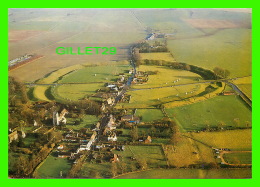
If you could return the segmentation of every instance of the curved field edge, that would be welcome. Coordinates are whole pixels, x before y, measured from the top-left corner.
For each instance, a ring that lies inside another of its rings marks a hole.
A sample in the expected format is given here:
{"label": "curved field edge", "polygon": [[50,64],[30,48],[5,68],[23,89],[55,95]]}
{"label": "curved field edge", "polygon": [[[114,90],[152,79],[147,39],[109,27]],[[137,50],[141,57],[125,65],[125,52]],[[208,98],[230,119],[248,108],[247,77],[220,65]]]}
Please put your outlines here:
{"label": "curved field edge", "polygon": [[52,101],[46,96],[46,91],[48,90],[49,86],[45,86],[39,85],[35,87],[33,91],[33,96],[39,100],[44,101],[50,101],[48,102]]}
{"label": "curved field edge", "polygon": [[55,71],[51,73],[46,75],[43,79],[41,79],[36,83],[43,84],[49,84],[54,83],[60,79],[65,75],[74,71],[80,69],[84,67],[83,65],[77,64],[79,65],[75,65],[60,69]]}

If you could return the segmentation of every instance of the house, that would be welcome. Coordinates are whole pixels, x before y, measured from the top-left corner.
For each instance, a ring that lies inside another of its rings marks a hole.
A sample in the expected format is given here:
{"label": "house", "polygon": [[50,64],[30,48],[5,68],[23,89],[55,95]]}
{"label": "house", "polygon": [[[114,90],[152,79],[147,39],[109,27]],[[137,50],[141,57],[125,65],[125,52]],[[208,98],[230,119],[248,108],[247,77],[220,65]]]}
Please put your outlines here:
{"label": "house", "polygon": [[147,143],[151,143],[152,141],[151,136],[148,136],[146,140],[143,142]]}
{"label": "house", "polygon": [[59,158],[64,158],[71,157],[71,153],[69,152],[59,152],[58,155]]}
{"label": "house", "polygon": [[110,162],[115,163],[115,162],[119,162],[119,159],[117,154],[113,154],[112,159],[111,157]]}
{"label": "house", "polygon": [[64,146],[62,145],[60,145],[56,148],[60,150],[64,148]]}
{"label": "house", "polygon": [[229,95],[235,95],[237,94],[233,91],[225,91],[220,94],[226,96]]}
{"label": "house", "polygon": [[122,117],[121,116],[121,121],[125,121],[131,123],[139,123],[140,122],[140,118],[136,116],[132,115],[126,115]]}
{"label": "house", "polygon": [[108,141],[117,141],[117,138],[116,133],[111,134],[113,135],[108,136]]}
{"label": "house", "polygon": [[108,130],[112,130],[116,129],[115,119],[114,118],[112,114],[110,116],[109,122],[108,120],[107,126]]}
{"label": "house", "polygon": [[113,105],[115,101],[115,99],[110,97],[107,99],[107,104],[109,105]]}
{"label": "house", "polygon": [[18,132],[16,131],[14,131],[8,135],[9,141],[10,144],[13,140],[14,141],[18,139]]}
{"label": "house", "polygon": [[119,147],[118,145],[116,149],[119,151],[124,151],[125,150],[125,146],[124,145],[120,145]]}

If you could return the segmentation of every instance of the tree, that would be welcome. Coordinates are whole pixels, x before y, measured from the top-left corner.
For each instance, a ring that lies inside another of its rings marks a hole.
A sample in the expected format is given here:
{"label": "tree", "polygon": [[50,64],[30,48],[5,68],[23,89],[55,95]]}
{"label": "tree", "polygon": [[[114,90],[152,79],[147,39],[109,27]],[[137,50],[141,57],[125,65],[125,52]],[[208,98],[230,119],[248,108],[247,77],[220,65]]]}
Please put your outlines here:
{"label": "tree", "polygon": [[220,130],[224,130],[224,126],[226,126],[226,124],[222,121],[221,120],[218,124],[218,129]]}
{"label": "tree", "polygon": [[174,145],[175,146],[177,145],[181,138],[181,135],[178,125],[172,121],[170,121],[170,125],[172,132],[171,138],[170,139],[170,143]]}
{"label": "tree", "polygon": [[21,176],[25,176],[27,171],[27,166],[29,163],[28,159],[23,155],[20,155],[17,160],[15,164],[14,164],[15,166],[16,174],[20,176],[21,178]]}
{"label": "tree", "polygon": [[116,176],[118,172],[118,168],[116,163],[112,163],[111,170],[112,177],[115,177]]}
{"label": "tree", "polygon": [[246,121],[245,124],[248,129],[251,125],[251,122],[250,121]]}
{"label": "tree", "polygon": [[127,169],[127,164],[124,162],[118,162],[117,165],[118,163],[118,168],[122,169],[121,170],[122,175],[124,173],[126,173]]}
{"label": "tree", "polygon": [[138,159],[137,160],[138,168],[142,170],[146,170],[148,167],[148,166],[147,162],[145,158],[140,158]]}
{"label": "tree", "polygon": [[222,68],[220,67],[215,67],[213,70],[214,73],[218,76],[223,77],[221,78],[226,78],[230,75],[230,71]]}
{"label": "tree", "polygon": [[132,126],[132,128],[130,132],[130,136],[131,136],[133,142],[137,140],[139,136],[138,135],[138,130],[137,126]]}
{"label": "tree", "polygon": [[94,170],[90,170],[89,173],[89,178],[93,178],[98,179],[96,178],[101,178],[100,173],[98,171]]}

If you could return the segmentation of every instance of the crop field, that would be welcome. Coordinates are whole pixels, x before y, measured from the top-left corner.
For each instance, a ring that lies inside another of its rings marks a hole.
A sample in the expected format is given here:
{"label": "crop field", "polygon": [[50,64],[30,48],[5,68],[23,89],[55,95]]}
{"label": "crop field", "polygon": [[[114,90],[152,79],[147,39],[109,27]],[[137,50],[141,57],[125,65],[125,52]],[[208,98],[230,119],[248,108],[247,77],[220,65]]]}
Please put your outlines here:
{"label": "crop field", "polygon": [[252,150],[252,130],[250,129],[244,129],[242,130],[231,130],[219,132],[208,132],[192,133],[188,133],[187,136],[191,136],[193,138],[209,145],[210,146],[218,148],[228,148],[232,150],[239,150],[244,151]]}
{"label": "crop field", "polygon": [[242,152],[240,153],[228,153],[223,155],[224,158],[226,162],[228,162],[230,164],[252,164],[252,152]]}
{"label": "crop field", "polygon": [[251,30],[247,29],[230,29],[222,30],[213,35],[205,37],[188,39],[172,40],[168,40],[168,48],[173,54],[176,61],[181,61],[186,63],[195,65],[211,69],[218,66],[226,69],[230,71],[231,73],[230,77],[246,76],[251,75]]}
{"label": "crop field", "polygon": [[249,77],[240,78],[236,80],[231,81],[238,86],[248,97],[252,99],[252,76],[247,76]]}
{"label": "crop field", "polygon": [[[40,79],[45,75],[59,69],[77,64],[112,62],[112,61],[125,60],[128,58],[128,50],[127,46],[145,38],[146,34],[145,29],[140,24],[131,11],[127,10],[121,10],[103,9],[105,10],[89,9],[86,11],[77,9],[73,10],[57,9],[49,9],[29,12],[16,9],[12,9],[9,19],[9,39],[16,42],[9,42],[9,58],[10,60],[26,54],[36,54],[45,56],[45,58],[40,59],[10,72],[10,75],[19,78],[23,81],[34,81]],[[112,46],[117,48],[117,55],[60,55],[56,54],[55,49],[61,47],[71,47],[75,48],[80,47],[108,47]]]}
{"label": "crop field", "polygon": [[226,20],[203,19],[185,19],[184,21],[189,24],[193,27],[197,28],[210,29],[216,29],[231,28],[235,28],[239,26],[234,23]]}
{"label": "crop field", "polygon": [[223,126],[246,127],[248,123],[251,123],[252,121],[251,117],[252,113],[251,111],[238,96],[217,96],[217,97],[209,99],[203,102],[195,103],[190,105],[169,109],[165,109],[169,116],[177,120],[180,126],[187,131],[192,130],[200,130],[204,128],[208,125],[212,127],[217,127],[220,122],[224,122]]}
{"label": "crop field", "polygon": [[46,93],[46,92],[49,87],[47,86],[36,86],[33,91],[33,93],[34,97],[38,99],[39,100],[45,101],[49,101],[51,100],[47,98]]}
{"label": "crop field", "polygon": [[74,71],[85,67],[81,65],[73,65],[75,66],[71,66],[64,68],[58,70],[46,75],[43,79],[39,79],[41,80],[37,81],[37,83],[45,84],[49,84],[57,82],[57,81],[63,77],[63,76],[68,74]]}
{"label": "crop field", "polygon": [[15,42],[26,39],[28,38],[42,33],[42,31],[38,31],[28,30],[19,31],[15,30],[16,31],[10,31],[8,34],[8,41],[11,42]]}
{"label": "crop field", "polygon": [[37,170],[37,178],[60,178],[60,173],[62,170],[63,177],[66,176],[67,172],[69,171],[71,167],[71,163],[70,162],[69,163],[67,158],[59,158],[53,155],[56,153],[51,153],[44,162]]}
{"label": "crop field", "polygon": [[147,59],[150,60],[161,60],[166,61],[173,62],[175,61],[172,55],[171,54],[171,53],[166,52],[164,53],[140,53],[141,60]]}
{"label": "crop field", "polygon": [[236,178],[234,179],[252,178],[252,173],[251,169],[213,169],[209,170],[193,169],[188,169],[190,170],[184,169],[152,169],[154,170],[150,170],[136,173],[132,173],[120,176],[118,179],[152,179],[150,178],[157,179],[231,179]]}
{"label": "crop field", "polygon": [[141,121],[144,122],[148,122],[156,120],[159,120],[163,118],[164,117],[161,111],[162,110],[156,109],[137,109],[136,114],[137,116],[141,116],[142,117]]}

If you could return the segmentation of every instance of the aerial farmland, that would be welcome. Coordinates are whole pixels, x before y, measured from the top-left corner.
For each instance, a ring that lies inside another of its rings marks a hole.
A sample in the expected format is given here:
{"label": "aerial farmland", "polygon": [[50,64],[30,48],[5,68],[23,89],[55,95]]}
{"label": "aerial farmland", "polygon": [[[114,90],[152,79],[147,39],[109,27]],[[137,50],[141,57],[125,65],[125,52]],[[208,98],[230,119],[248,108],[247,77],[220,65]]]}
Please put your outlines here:
{"label": "aerial farmland", "polygon": [[[8,170],[10,178],[28,178],[51,179],[57,178],[110,179],[181,179],[185,178],[196,179],[252,179],[252,36],[251,9],[178,9],[173,8],[157,9],[69,9],[61,8],[57,9],[39,8],[23,9],[11,8],[8,13],[9,81],[9,102],[8,137],[9,165]],[[66,53],[58,53],[58,48],[66,50]]]}

